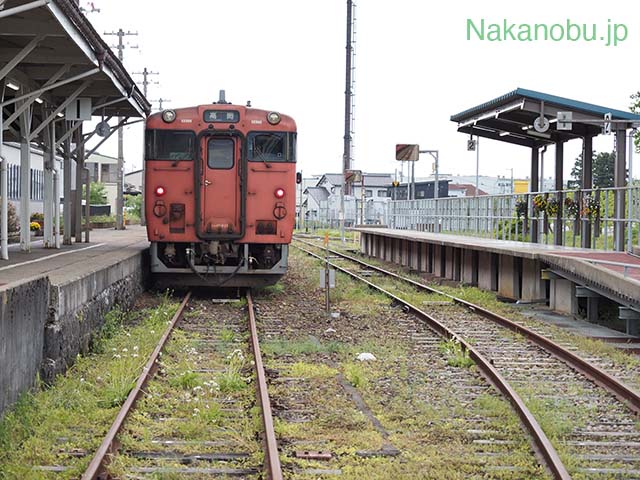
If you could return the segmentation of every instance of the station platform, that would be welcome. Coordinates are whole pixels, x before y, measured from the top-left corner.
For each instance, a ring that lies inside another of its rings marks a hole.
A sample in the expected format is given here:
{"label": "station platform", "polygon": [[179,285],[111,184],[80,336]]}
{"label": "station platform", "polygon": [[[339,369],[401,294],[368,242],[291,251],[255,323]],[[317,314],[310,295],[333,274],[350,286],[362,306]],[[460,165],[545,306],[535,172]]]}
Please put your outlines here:
{"label": "station platform", "polygon": [[95,333],[102,326],[105,314],[117,304],[127,309],[145,288],[148,272],[148,243],[145,227],[128,226],[125,230],[92,230],[90,243],[76,243],[56,249],[45,249],[41,242],[34,242],[31,252],[21,252],[18,245],[12,245],[9,252],[10,260],[0,262],[0,377],[0,413],[17,399],[21,392],[32,387],[38,375],[44,382],[50,382],[72,364],[78,353],[86,352]]}
{"label": "station platform", "polygon": [[0,260],[0,287],[22,282],[25,279],[40,276],[48,276],[52,284],[60,284],[70,279],[83,276],[103,266],[107,266],[122,258],[126,258],[148,248],[149,243],[146,237],[146,229],[138,225],[131,225],[124,230],[104,229],[91,231],[91,243],[74,243],[70,245],[64,245],[59,249],[44,248],[41,240],[32,241],[32,248],[30,252],[21,252],[19,244],[13,244],[9,246],[9,260],[5,261]]}
{"label": "station platform", "polygon": [[567,314],[577,315],[580,308],[585,309],[588,322],[597,323],[599,319],[598,300],[603,297],[620,305],[620,320],[626,324],[626,333],[636,336],[640,334],[640,256],[628,253],[596,250],[562,246],[529,243],[419,231],[369,227],[358,227],[354,230],[361,233],[361,250],[364,254],[402,265],[419,272],[427,272],[441,278],[458,281],[496,292],[502,297],[523,303],[548,302],[552,310]]}

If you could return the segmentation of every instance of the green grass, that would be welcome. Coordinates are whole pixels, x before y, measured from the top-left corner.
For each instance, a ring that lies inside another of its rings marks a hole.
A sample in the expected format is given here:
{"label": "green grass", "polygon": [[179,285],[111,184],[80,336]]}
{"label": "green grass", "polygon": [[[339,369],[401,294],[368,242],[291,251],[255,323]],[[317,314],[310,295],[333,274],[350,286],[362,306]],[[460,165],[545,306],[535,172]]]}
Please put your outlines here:
{"label": "green grass", "polygon": [[457,339],[450,339],[448,340],[443,340],[439,346],[439,351],[446,356],[448,365],[455,367],[468,368],[474,365],[474,361],[470,358],[467,350],[463,348],[462,344]]}
{"label": "green grass", "polygon": [[337,353],[345,350],[345,346],[341,342],[333,341],[322,343],[314,339],[307,338],[298,340],[269,340],[261,342],[261,349],[264,354],[273,355],[283,355],[287,354],[296,355],[319,353]]}
{"label": "green grass", "polygon": [[17,404],[6,413],[0,424],[0,478],[50,478],[49,474],[40,474],[32,470],[31,466],[65,464],[71,468],[55,478],[78,478],[90,460],[90,455],[82,458],[71,458],[63,452],[75,449],[94,451],[111,424],[121,404],[134,384],[148,357],[178,305],[165,298],[159,307],[149,311],[136,326],[126,326],[127,318],[116,312],[106,321],[105,336],[95,343],[99,347],[95,353],[78,357],[74,366],[64,375],[58,376],[54,385],[47,390],[23,394]]}

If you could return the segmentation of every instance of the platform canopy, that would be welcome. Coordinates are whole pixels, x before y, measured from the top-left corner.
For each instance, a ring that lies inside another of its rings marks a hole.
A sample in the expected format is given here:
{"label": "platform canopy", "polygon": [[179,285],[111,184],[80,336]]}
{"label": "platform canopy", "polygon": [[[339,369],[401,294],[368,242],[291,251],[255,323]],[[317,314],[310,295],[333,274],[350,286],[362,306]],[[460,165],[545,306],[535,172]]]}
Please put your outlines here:
{"label": "platform canopy", "polygon": [[[604,125],[605,115],[610,114],[612,130],[633,128],[640,126],[640,115],[548,94],[525,89],[518,88],[506,94],[451,116],[451,120],[458,123],[458,131],[460,132],[533,148],[579,138],[591,137],[601,134]],[[569,113],[572,120],[569,130],[558,129],[558,116],[560,112]],[[547,131],[538,131],[534,126],[534,122],[543,115],[549,123]]]}
{"label": "platform canopy", "polygon": [[[90,99],[91,114],[101,116],[142,117],[149,113],[151,106],[116,56],[98,34],[73,0],[0,0],[0,78],[3,95],[0,101],[3,106],[5,141],[18,140],[19,132],[18,109],[32,107],[31,141],[37,141],[35,133],[40,125],[44,126],[52,119],[58,118],[65,113],[66,105],[79,98]],[[22,97],[26,102],[11,102]]]}

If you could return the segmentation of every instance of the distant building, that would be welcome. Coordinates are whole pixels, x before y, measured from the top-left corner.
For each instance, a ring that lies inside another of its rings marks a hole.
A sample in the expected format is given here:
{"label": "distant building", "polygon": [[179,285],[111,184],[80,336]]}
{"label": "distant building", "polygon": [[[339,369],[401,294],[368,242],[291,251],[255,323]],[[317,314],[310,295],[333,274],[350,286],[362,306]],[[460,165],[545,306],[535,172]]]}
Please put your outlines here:
{"label": "distant building", "polygon": [[[351,194],[344,197],[344,219],[347,226],[353,225],[361,222],[368,223],[383,223],[386,215],[386,206],[389,200],[387,188],[393,180],[393,174],[379,173],[363,173],[363,182],[352,183]],[[328,173],[318,177],[314,184],[304,189],[304,198],[302,202],[302,207],[306,222],[318,222],[324,225],[337,225],[339,221],[340,204],[341,200],[340,195],[342,184],[342,173]]]}
{"label": "distant building", "polygon": [[487,193],[479,188],[476,194],[476,189],[475,185],[467,184],[449,184],[448,188],[450,197],[470,197],[478,195],[487,195]]}
{"label": "distant building", "polygon": [[[22,196],[22,192],[20,179],[21,173],[21,157],[20,144],[10,142],[3,144],[3,154],[6,158],[8,163],[8,199],[16,208],[17,215],[20,215],[20,200]],[[44,170],[43,153],[40,149],[31,148],[30,164],[30,211],[33,213],[43,213],[44,187]],[[59,184],[61,187],[62,169],[62,159],[57,156],[57,164],[56,168],[59,173]],[[72,174],[72,182],[75,183],[75,179]],[[62,196],[62,190],[60,189],[60,193]]]}
{"label": "distant building", "polygon": [[124,192],[142,192],[143,188],[143,170],[141,169],[124,174]]}
{"label": "distant building", "polygon": [[[435,181],[415,182],[415,200],[434,198],[434,189]],[[408,186],[406,183],[394,188],[392,185],[387,184],[387,195],[394,200],[406,200],[408,197]],[[438,198],[445,198],[449,196],[449,180],[438,179]]]}
{"label": "distant building", "polygon": [[112,157],[98,153],[94,153],[85,160],[85,165],[89,170],[90,182],[99,182],[104,185],[107,198],[107,202],[111,207],[111,212],[116,212],[117,186],[117,176],[118,158]]}

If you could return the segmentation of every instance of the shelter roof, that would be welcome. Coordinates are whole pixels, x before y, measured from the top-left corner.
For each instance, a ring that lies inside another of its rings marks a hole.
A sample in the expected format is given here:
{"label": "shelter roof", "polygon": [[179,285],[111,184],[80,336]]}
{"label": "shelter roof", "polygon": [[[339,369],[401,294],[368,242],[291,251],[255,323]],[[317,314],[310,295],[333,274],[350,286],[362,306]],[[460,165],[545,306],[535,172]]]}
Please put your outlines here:
{"label": "shelter roof", "polygon": [[[458,123],[458,131],[524,146],[533,147],[589,136],[595,136],[601,133],[605,114],[610,113],[615,124],[613,128],[629,128],[640,125],[640,115],[629,112],[521,88],[517,89],[489,101],[473,107],[451,116],[451,120]],[[572,116],[571,130],[558,129],[558,112],[570,112]],[[549,129],[543,132],[535,131],[534,122],[542,114],[550,123]]]}
{"label": "shelter roof", "polygon": [[[142,117],[149,113],[151,106],[116,56],[96,31],[73,0],[6,0],[0,3],[0,77],[21,89],[17,90],[4,86],[3,102],[32,93],[44,102],[33,104],[34,120],[31,128],[35,128],[69,97],[75,95],[91,99],[93,114],[109,116]],[[5,119],[15,111],[16,104],[11,104],[4,108]],[[8,137],[15,137],[18,129],[10,126]],[[56,85],[47,91],[40,90],[50,85]]]}

